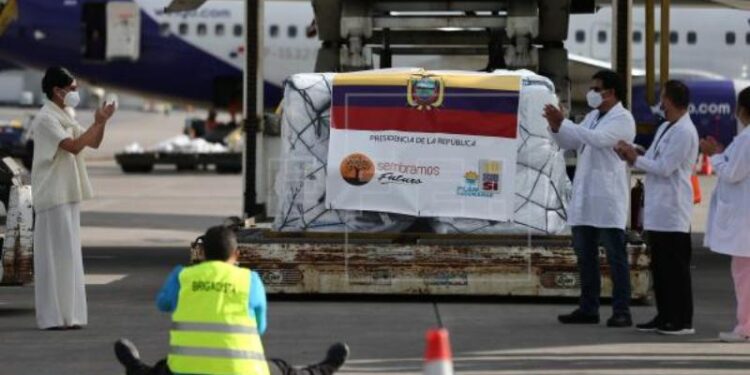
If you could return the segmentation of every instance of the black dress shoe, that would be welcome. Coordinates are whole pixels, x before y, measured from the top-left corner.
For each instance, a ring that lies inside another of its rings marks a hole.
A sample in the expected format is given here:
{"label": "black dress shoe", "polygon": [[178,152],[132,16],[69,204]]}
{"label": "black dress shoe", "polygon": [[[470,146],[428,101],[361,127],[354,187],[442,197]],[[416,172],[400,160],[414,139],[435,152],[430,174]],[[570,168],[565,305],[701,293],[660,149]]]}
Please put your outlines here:
{"label": "black dress shoe", "polygon": [[600,320],[599,315],[595,315],[587,314],[583,313],[580,309],[577,309],[570,314],[560,315],[558,317],[559,322],[563,324],[598,324]]}
{"label": "black dress shoe", "polygon": [[614,314],[607,322],[607,327],[621,328],[622,327],[630,327],[633,325],[631,315],[627,314],[619,313],[621,314]]}
{"label": "black dress shoe", "polygon": [[139,353],[135,345],[130,341],[126,339],[120,339],[114,343],[114,350],[117,360],[125,367],[127,375],[138,375],[147,373],[149,369],[140,359]]}
{"label": "black dress shoe", "polygon": [[331,366],[334,370],[338,370],[345,362],[349,355],[349,350],[348,346],[344,343],[336,343],[329,348],[326,357],[322,363]]}
{"label": "black dress shoe", "polygon": [[649,322],[636,325],[636,329],[639,331],[644,332],[656,332],[659,327],[661,324],[660,318],[658,316],[649,321]]}
{"label": "black dress shoe", "polygon": [[318,364],[306,367],[305,369],[311,374],[322,375],[329,375],[338,371],[345,362],[349,355],[349,347],[344,343],[336,343],[329,348],[325,359]]}

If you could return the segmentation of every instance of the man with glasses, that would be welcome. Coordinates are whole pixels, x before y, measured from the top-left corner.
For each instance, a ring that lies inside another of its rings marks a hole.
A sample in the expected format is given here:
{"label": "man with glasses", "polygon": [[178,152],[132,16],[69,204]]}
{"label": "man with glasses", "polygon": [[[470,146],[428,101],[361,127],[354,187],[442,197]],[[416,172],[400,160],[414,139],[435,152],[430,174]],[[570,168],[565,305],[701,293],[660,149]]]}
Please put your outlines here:
{"label": "man with glasses", "polygon": [[665,83],[661,95],[661,108],[666,121],[658,129],[653,142],[645,155],[640,156],[633,146],[625,142],[618,145],[617,150],[621,157],[634,167],[646,172],[644,223],[649,247],[652,256],[651,263],[657,311],[657,315],[649,322],[637,325],[637,330],[645,332],[656,332],[668,335],[687,335],[696,333],[692,326],[693,310],[690,264],[692,248],[690,230],[693,201],[693,192],[690,179],[698,153],[699,137],[688,110],[690,99],[689,89],[682,81],[670,80]]}
{"label": "man with glasses", "polygon": [[578,309],[569,314],[561,315],[557,319],[564,324],[598,324],[601,288],[599,253],[599,244],[605,246],[613,285],[613,315],[607,322],[607,327],[630,327],[632,322],[629,306],[630,288],[629,262],[626,248],[625,231],[628,209],[629,184],[626,163],[620,159],[614,148],[620,141],[631,142],[635,139],[635,124],[632,114],[620,104],[626,93],[621,79],[614,71],[602,70],[593,75],[591,89],[586,96],[588,105],[593,109],[579,125],[567,120],[560,109],[552,105],[546,105],[544,115],[548,122],[551,136],[562,149],[577,150],[578,161],[573,186],[573,194],[568,211],[568,224],[572,227],[573,245],[577,256],[580,275],[581,293]]}

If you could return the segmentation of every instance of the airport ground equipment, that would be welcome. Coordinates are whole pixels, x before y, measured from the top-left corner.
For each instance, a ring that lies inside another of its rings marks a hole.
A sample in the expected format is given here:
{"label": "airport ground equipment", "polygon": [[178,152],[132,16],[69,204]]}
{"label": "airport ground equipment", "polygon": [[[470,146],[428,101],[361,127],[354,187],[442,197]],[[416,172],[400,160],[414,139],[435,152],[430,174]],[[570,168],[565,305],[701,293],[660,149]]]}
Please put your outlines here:
{"label": "airport ground equipment", "polygon": [[527,68],[546,76],[554,82],[562,102],[569,103],[570,80],[568,74],[568,55],[563,43],[567,37],[569,14],[574,13],[593,13],[595,9],[594,1],[568,0],[548,0],[534,1],[516,0],[432,1],[414,0],[408,1],[370,0],[312,0],[321,43],[315,69],[319,72],[331,72],[369,69],[373,67],[373,54],[380,55],[380,67],[390,67],[393,55],[489,55],[487,70]]}
{"label": "airport ground equipment", "polygon": [[[335,74],[300,74],[290,77],[286,86],[281,133],[282,144],[279,156],[283,166],[275,179],[279,202],[274,228],[282,232],[253,229],[240,231],[241,263],[262,273],[270,292],[300,294],[373,294],[503,296],[577,296],[580,287],[575,256],[570,236],[565,234],[565,220],[550,226],[550,216],[565,202],[569,189],[562,156],[546,135],[546,121],[541,116],[541,108],[554,99],[552,84],[545,78],[529,73],[521,79],[519,131],[518,162],[529,169],[516,171],[516,225],[483,224],[477,227],[454,218],[393,215],[386,212],[365,212],[338,210],[322,206],[329,189],[318,182],[326,180],[329,142],[329,111]],[[628,247],[635,299],[646,299],[649,289],[648,254],[642,242],[633,236]],[[605,257],[601,257],[606,295],[611,291]],[[470,74],[484,78],[500,75],[514,75],[518,72]],[[201,258],[200,246],[195,244],[192,255],[195,262]],[[394,74],[395,70],[370,72],[370,74]]]}
{"label": "airport ground equipment", "polygon": [[[474,296],[578,297],[581,287],[570,236],[448,235],[420,233],[402,234],[325,233],[281,233],[258,229],[244,229],[239,232],[240,264],[259,272],[269,293],[280,294],[433,295]],[[636,236],[631,236],[627,247],[631,269],[632,299],[646,301],[650,290],[649,257],[644,243]],[[603,296],[611,296],[611,285],[606,258],[601,256]],[[202,246],[198,243],[192,246],[191,257],[194,262],[202,259]]]}
{"label": "airport ground equipment", "polygon": [[[579,291],[578,275],[570,237],[478,236],[445,235],[416,233],[371,235],[350,233],[327,234],[291,232],[282,233],[253,229],[240,230],[241,263],[260,272],[270,293],[319,294],[371,294],[531,296],[577,296]],[[557,0],[527,1],[417,1],[313,0],[321,44],[315,70],[328,72],[369,69],[373,66],[372,54],[380,54],[381,67],[389,67],[394,54],[456,55],[489,54],[487,70],[502,68],[530,68],[552,78],[562,101],[569,102],[568,54],[563,45],[570,12],[594,12],[595,1]],[[250,115],[246,127],[248,136],[246,159],[245,213],[249,217],[263,217],[265,196],[262,189],[265,170],[256,167],[265,160],[263,148],[254,149],[256,132],[262,128],[258,117]],[[634,299],[646,299],[649,289],[648,254],[643,243],[636,238],[628,243]],[[246,79],[246,93],[258,92],[259,63],[257,49],[247,50],[248,64]],[[248,0],[247,21],[262,30],[258,15],[263,1]],[[262,34],[253,28],[247,35],[248,48],[262,44]],[[606,262],[602,256],[603,296],[611,292]],[[246,95],[246,113],[255,113],[259,96]],[[201,244],[194,244],[191,251],[192,261],[201,260]]]}
{"label": "airport ground equipment", "polygon": [[6,208],[5,226],[3,235],[0,272],[0,284],[20,285],[29,283],[33,281],[33,227],[34,220],[33,213],[32,190],[28,180],[28,172],[11,158],[7,157],[0,162],[0,199]]}
{"label": "airport ground equipment", "polygon": [[192,171],[200,169],[206,170],[213,165],[217,173],[241,173],[242,169],[242,153],[238,152],[208,153],[174,153],[158,152],[126,153],[122,152],[115,155],[115,159],[124,173],[149,173],[153,171],[156,165],[168,165],[175,166],[176,170],[181,171]]}
{"label": "airport ground equipment", "polygon": [[222,124],[215,131],[207,132],[205,128],[205,121],[189,117],[185,122],[185,127],[182,135],[172,138],[146,150],[136,143],[127,147],[124,151],[116,154],[115,159],[124,173],[148,173],[154,170],[156,165],[170,165],[175,167],[177,171],[192,171],[200,169],[208,170],[211,165],[217,173],[242,173],[242,154],[239,150],[241,145],[235,138],[241,138],[241,134],[232,124]]}
{"label": "airport ground equipment", "polygon": [[26,169],[31,169],[33,157],[33,141],[30,137],[30,126],[33,120],[33,114],[21,119],[4,120],[0,121],[0,157],[11,157],[20,159]]}

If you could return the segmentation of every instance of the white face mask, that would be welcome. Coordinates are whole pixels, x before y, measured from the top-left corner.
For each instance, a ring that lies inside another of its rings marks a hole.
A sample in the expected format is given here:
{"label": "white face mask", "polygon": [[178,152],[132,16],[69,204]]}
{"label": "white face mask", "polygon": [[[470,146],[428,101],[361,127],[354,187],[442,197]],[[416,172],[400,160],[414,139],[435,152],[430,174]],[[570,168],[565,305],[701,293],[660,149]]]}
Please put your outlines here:
{"label": "white face mask", "polygon": [[64,105],[68,107],[74,108],[78,106],[80,103],[80,96],[78,92],[76,91],[70,91],[65,95],[64,100]]}
{"label": "white face mask", "polygon": [[666,119],[666,111],[663,105],[664,104],[658,103],[654,113],[655,114],[663,119]]}
{"label": "white face mask", "polygon": [[589,90],[586,95],[587,104],[592,108],[595,109],[599,107],[603,103],[603,99],[601,93],[599,93],[593,90]]}

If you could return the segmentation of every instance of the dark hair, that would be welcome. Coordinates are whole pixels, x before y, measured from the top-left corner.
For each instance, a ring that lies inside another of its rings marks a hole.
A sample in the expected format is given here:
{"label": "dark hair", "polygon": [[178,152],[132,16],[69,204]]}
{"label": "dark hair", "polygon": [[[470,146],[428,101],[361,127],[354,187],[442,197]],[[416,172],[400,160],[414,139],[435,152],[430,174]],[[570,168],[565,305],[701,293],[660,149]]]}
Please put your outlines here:
{"label": "dark hair", "polygon": [[743,89],[738,95],[737,104],[738,108],[744,108],[747,113],[750,114],[750,87]]}
{"label": "dark hair", "polygon": [[690,103],[690,91],[686,84],[680,81],[676,80],[668,80],[665,84],[663,89],[664,95],[667,98],[678,108],[684,109],[688,107]]}
{"label": "dark hair", "polygon": [[230,258],[237,247],[237,238],[235,232],[225,226],[216,226],[208,229],[202,237],[205,260],[212,260],[225,261]]}
{"label": "dark hair", "polygon": [[624,85],[622,80],[619,75],[615,72],[610,70],[602,70],[593,75],[592,79],[597,79],[601,81],[604,89],[613,89],[616,97],[619,101],[620,100],[624,99],[626,95]]}
{"label": "dark hair", "polygon": [[52,100],[54,95],[53,88],[63,88],[72,84],[75,79],[71,73],[66,69],[62,67],[51,67],[47,69],[42,80],[42,89],[48,99]]}

